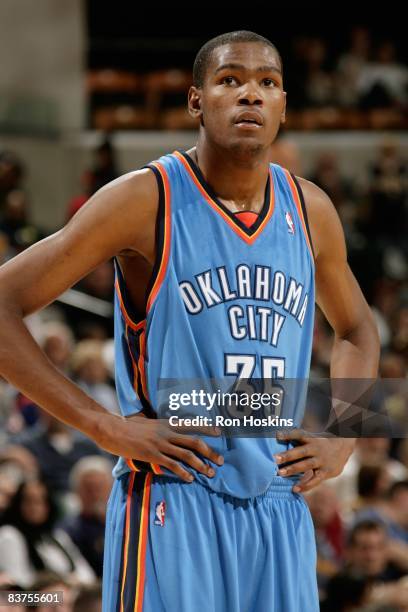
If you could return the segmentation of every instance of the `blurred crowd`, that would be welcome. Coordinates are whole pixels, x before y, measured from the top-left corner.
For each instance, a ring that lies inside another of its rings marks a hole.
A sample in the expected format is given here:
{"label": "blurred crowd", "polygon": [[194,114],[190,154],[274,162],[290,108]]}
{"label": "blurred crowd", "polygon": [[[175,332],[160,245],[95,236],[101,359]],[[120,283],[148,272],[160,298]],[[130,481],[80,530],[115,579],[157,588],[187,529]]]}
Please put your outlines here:
{"label": "blurred crowd", "polygon": [[293,50],[289,60],[296,78],[292,77],[288,70],[288,78],[293,79],[293,89],[287,86],[292,98],[292,104],[298,107],[332,105],[339,105],[343,107],[382,108],[407,104],[408,70],[400,57],[395,42],[387,39],[375,40],[368,29],[363,27],[354,27],[350,33],[349,40],[343,48],[333,49],[329,40],[318,37],[299,36],[292,40]]}
{"label": "blurred crowd", "polygon": [[[407,127],[408,90],[408,71],[403,45],[393,38],[375,36],[368,27],[356,26],[344,32],[344,36],[295,35],[287,36],[282,40],[277,33],[269,35],[283,56],[284,86],[288,94],[287,126],[291,129],[304,130],[329,129],[399,129]],[[167,69],[163,67],[163,55],[159,56],[162,64],[147,72],[145,66],[137,64],[138,52],[135,48],[134,70],[129,68],[129,56],[118,53],[115,46],[106,41],[107,49],[103,53],[103,44],[90,51],[91,61],[87,79],[91,125],[98,129],[196,129],[196,122],[188,114],[185,103],[187,91],[192,81],[191,67],[193,62],[190,46],[180,39],[176,52],[169,50],[166,56]],[[139,56],[146,55],[144,47]],[[201,44],[197,41],[197,50]]]}
{"label": "blurred crowd", "polygon": [[[100,610],[102,564],[106,507],[112,481],[111,471],[115,460],[80,433],[55,420],[0,377],[0,590],[64,591],[64,606],[55,607],[61,612]],[[368,612],[408,612],[408,438],[371,437],[358,440],[356,448],[342,475],[306,495],[316,529],[319,586],[323,610],[334,612],[361,610]],[[397,382],[408,378],[408,254],[407,233],[408,179],[405,161],[395,141],[386,139],[359,184],[342,174],[335,152],[327,151],[318,157],[309,178],[327,192],[336,207],[344,227],[351,264],[377,320],[381,341],[381,376]],[[27,325],[51,362],[109,411],[118,412],[114,383],[112,300],[114,276],[112,262],[105,263],[76,285],[71,299],[58,301],[26,319]],[[9,260],[47,234],[31,221],[29,199],[25,187],[25,163],[8,150],[0,152],[0,263]],[[67,204],[66,219],[71,218],[96,190],[119,174],[111,142],[104,140],[95,152],[95,163],[84,172],[82,184]],[[327,378],[333,336],[321,313],[317,309],[313,348],[312,376]],[[272,149],[272,159],[301,172],[299,155],[295,145],[280,139]],[[387,408],[405,424],[408,399],[397,384],[387,400]],[[340,62],[346,72],[349,59],[345,55]],[[98,309],[92,299],[107,307]]]}

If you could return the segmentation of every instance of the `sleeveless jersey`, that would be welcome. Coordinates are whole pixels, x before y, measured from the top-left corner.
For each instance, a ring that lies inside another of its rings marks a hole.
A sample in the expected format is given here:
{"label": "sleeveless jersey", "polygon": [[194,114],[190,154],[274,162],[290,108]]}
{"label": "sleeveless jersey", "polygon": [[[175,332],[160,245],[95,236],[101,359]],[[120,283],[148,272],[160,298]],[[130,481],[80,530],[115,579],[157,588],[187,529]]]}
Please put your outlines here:
{"label": "sleeveless jersey", "polygon": [[[160,381],[194,381],[227,380],[231,387],[239,376],[249,379],[291,379],[304,382],[309,376],[314,316],[314,260],[303,196],[296,178],[277,164],[270,164],[264,205],[255,223],[249,228],[219,201],[193,160],[185,153],[176,151],[148,165],[156,175],[159,188],[159,206],[156,241],[156,262],[148,292],[145,318],[141,321],[133,309],[119,265],[115,261],[115,351],[116,385],[120,407],[124,417],[142,411],[154,418],[160,411]],[[278,470],[272,454],[286,449],[273,436],[229,437],[223,434],[219,437],[206,436],[205,441],[224,456],[224,466],[215,466],[216,475],[211,479],[187,466],[198,481],[216,491],[243,499],[264,493]],[[148,464],[128,458],[120,458],[113,473],[117,478],[128,470],[148,470],[177,478],[173,473],[155,464]],[[294,425],[301,426],[306,396],[301,389],[290,410]]]}

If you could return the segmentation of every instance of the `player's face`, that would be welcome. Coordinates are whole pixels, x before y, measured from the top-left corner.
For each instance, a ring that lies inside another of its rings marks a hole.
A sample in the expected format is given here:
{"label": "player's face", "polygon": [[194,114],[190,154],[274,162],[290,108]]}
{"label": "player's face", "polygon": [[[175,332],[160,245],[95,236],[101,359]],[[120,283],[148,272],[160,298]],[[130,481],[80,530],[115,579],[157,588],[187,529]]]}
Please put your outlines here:
{"label": "player's face", "polygon": [[283,81],[279,58],[273,48],[261,43],[230,43],[215,49],[206,72],[203,88],[195,91],[198,97],[195,101],[207,135],[213,141],[222,147],[246,150],[260,151],[270,146],[277,134],[280,125],[285,119],[285,101],[286,95],[283,89]]}

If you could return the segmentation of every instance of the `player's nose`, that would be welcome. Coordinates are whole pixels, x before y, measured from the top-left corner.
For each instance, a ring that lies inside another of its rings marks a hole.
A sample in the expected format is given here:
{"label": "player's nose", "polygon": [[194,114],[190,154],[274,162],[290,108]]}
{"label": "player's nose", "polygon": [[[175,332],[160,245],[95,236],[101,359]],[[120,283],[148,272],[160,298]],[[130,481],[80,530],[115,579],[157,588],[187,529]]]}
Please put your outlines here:
{"label": "player's nose", "polygon": [[254,88],[250,87],[245,87],[247,88],[243,89],[239,97],[238,102],[241,105],[263,105],[263,100],[261,96],[258,91]]}

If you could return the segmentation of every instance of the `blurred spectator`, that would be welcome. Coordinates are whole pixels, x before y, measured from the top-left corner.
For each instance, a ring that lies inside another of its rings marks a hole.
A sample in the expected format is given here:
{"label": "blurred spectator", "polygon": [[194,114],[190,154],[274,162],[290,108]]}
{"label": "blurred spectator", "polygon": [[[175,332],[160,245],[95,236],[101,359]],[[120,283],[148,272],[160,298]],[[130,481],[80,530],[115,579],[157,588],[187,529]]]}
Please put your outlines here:
{"label": "blurred spectator", "polygon": [[72,484],[71,488],[78,497],[80,502],[80,510],[78,514],[67,518],[61,523],[61,527],[66,531],[93,569],[98,577],[102,577],[106,507],[112,485],[112,463],[100,456],[82,458],[73,468],[70,480]]}
{"label": "blurred spectator", "polygon": [[18,486],[16,481],[17,479],[16,475],[12,471],[11,474],[9,469],[0,462],[0,518],[4,511],[7,507],[10,501]]}
{"label": "blurred spectator", "polygon": [[321,612],[350,612],[354,610],[362,610],[362,607],[369,602],[369,583],[367,579],[359,574],[355,574],[344,572],[340,572],[334,576],[328,581],[326,598],[324,600],[321,607]]}
{"label": "blurred spectator", "polygon": [[389,561],[388,538],[385,528],[381,523],[371,520],[365,520],[356,524],[351,530],[346,548],[346,565],[348,569],[365,577],[374,582],[388,582],[397,580],[405,575],[405,571],[396,566]]}
{"label": "blurred spectator", "polygon": [[23,475],[27,478],[37,477],[39,472],[39,467],[35,457],[34,457],[32,453],[25,448],[19,445],[8,444],[8,445],[2,448],[0,452],[0,462],[9,466],[13,466],[13,471],[16,470]]}
{"label": "blurred spectator", "polygon": [[9,151],[2,151],[0,154],[0,220],[3,213],[3,208],[6,197],[11,191],[20,190],[22,185],[22,181],[24,177],[24,167],[17,155]]}
{"label": "blurred spectator", "polygon": [[398,435],[401,440],[394,440],[394,449],[399,446],[403,438],[408,436],[408,422],[407,418],[408,410],[408,395],[407,390],[408,386],[407,375],[407,362],[402,355],[391,351],[384,353],[380,360],[380,375],[383,380],[381,386],[382,392],[381,403],[382,408],[386,415],[392,425],[393,435]]}
{"label": "blurred spectator", "polygon": [[9,242],[8,237],[4,234],[0,232],[0,265],[1,265],[10,259],[14,256],[14,252],[11,248]]}
{"label": "blurred spectator", "polygon": [[51,321],[43,325],[41,332],[42,337],[40,343],[40,345],[48,358],[61,372],[67,375],[69,374],[69,366],[74,346],[74,338],[72,332],[68,326],[63,323],[56,321]]}
{"label": "blurred spectator", "polygon": [[310,180],[326,192],[334,204],[336,208],[340,208],[342,204],[351,199],[353,194],[351,183],[341,175],[337,157],[333,151],[327,150],[319,155],[315,163],[315,167],[310,176]]}
{"label": "blurred spectator", "polygon": [[346,551],[346,571],[351,574],[358,575],[368,580],[370,584],[369,598],[371,602],[395,605],[397,610],[405,610],[408,605],[408,586],[405,578],[408,562],[406,558],[403,570],[390,560],[390,553],[389,540],[383,525],[374,521],[368,520],[359,523],[351,530]]}
{"label": "blurred spectator", "polygon": [[107,137],[97,148],[94,153],[95,161],[92,168],[82,173],[81,180],[81,193],[70,200],[67,207],[67,220],[71,219],[81,207],[88,201],[91,196],[103,186],[117,178],[120,174],[115,159],[114,150],[110,140]]}
{"label": "blurred spectator", "polygon": [[39,471],[38,465],[34,456],[28,451],[22,447],[18,446],[8,446],[0,450],[0,517],[7,508],[11,499],[24,479],[38,477]]}
{"label": "blurred spectator", "polygon": [[407,166],[399,151],[395,141],[385,141],[379,152],[378,157],[370,169],[370,193],[371,215],[371,229],[376,237],[384,240],[393,245],[405,239],[407,230],[408,179]]}
{"label": "blurred spectator", "polygon": [[[37,573],[36,581],[30,586],[30,590],[38,592],[41,594],[48,595],[51,593],[58,593],[58,602],[48,603],[30,608],[35,612],[73,612],[73,606],[77,591],[80,587],[76,587],[77,581],[72,582],[70,577],[65,579],[63,575],[50,571],[42,571]],[[60,596],[62,599],[62,603],[60,603]]]}
{"label": "blurred spectator", "polygon": [[389,456],[391,445],[391,440],[387,438],[374,437],[370,438],[361,438],[357,440],[356,448],[348,460],[342,474],[327,482],[330,486],[334,487],[340,499],[342,499],[343,509],[346,517],[353,506],[357,493],[357,480],[360,467],[364,465],[373,466],[383,466],[386,470],[391,482],[399,480],[405,480],[408,476],[408,471],[401,462]]}
{"label": "blurred spectator", "polygon": [[318,38],[311,38],[304,46],[306,69],[304,84],[305,100],[305,105],[309,107],[324,107],[333,104],[335,96],[334,78],[327,68],[327,62],[328,58],[326,42],[322,39]]}
{"label": "blurred spectator", "polygon": [[[69,578],[55,572],[46,571],[42,571],[37,573],[36,581],[30,586],[30,590],[45,595],[54,594],[58,593],[58,602],[46,603],[28,609],[34,612],[72,612],[74,600],[77,590],[82,587],[75,587],[69,582]],[[60,602],[62,598],[62,604]]]}
{"label": "blurred spectator", "polygon": [[326,484],[322,484],[310,492],[306,497],[313,521],[315,529],[317,552],[317,564],[318,584],[320,591],[324,591],[328,579],[340,569],[343,553],[343,541],[344,535],[342,522],[340,514],[340,503],[334,490]]}
{"label": "blurred spectator", "polygon": [[[383,524],[387,530],[389,538],[405,545],[400,548],[401,554],[405,554],[408,571],[408,480],[395,482],[386,492],[382,491],[365,499],[365,503],[356,514],[354,517],[354,524],[366,520],[374,520]],[[375,468],[363,467],[360,472],[365,471],[374,471]]]}
{"label": "blurred spectator", "polygon": [[76,382],[90,397],[110,411],[115,413],[119,413],[119,409],[115,392],[112,387],[108,384],[109,378],[108,379],[109,372],[104,360],[103,351],[103,343],[96,340],[83,340],[77,344],[72,357],[72,370]]}
{"label": "blurred spectator", "polygon": [[405,304],[396,311],[391,321],[392,327],[392,336],[391,345],[394,351],[395,351],[405,359],[405,372],[400,375],[405,376],[407,372],[408,356],[408,304]]}
{"label": "blurred spectator", "polygon": [[17,254],[43,238],[45,233],[29,221],[28,203],[26,194],[20,190],[14,190],[7,193],[4,203],[2,219],[0,222],[0,233],[6,237],[10,248]]}
{"label": "blurred spectator", "polygon": [[[0,572],[0,591],[10,591],[20,593],[25,592],[22,586],[14,583],[6,574]],[[14,612],[24,612],[28,609],[25,605],[21,604],[14,604],[13,606],[7,605],[0,605],[0,612],[9,612],[10,609]]]}
{"label": "blurred spectator", "polygon": [[[38,342],[48,358],[62,373],[69,376],[69,363],[74,343],[74,337],[69,327],[58,321],[50,321],[45,323],[41,323],[38,330],[35,333]],[[8,394],[8,417],[6,425],[7,432],[16,434],[26,427],[30,427],[36,424],[40,415],[40,410],[38,406],[20,392],[14,391]]]}
{"label": "blurred spectator", "polygon": [[395,45],[390,41],[383,41],[379,46],[376,53],[376,58],[374,62],[370,62],[362,67],[358,81],[358,87],[361,107],[365,109],[380,108],[385,108],[397,105],[404,105],[407,103],[408,85],[408,68],[398,61]]}
{"label": "blurred spectator", "polygon": [[94,192],[119,176],[119,172],[116,164],[113,145],[108,137],[97,148],[95,154],[95,163],[91,171],[93,178],[93,188]]}
{"label": "blurred spectator", "polygon": [[35,456],[40,467],[40,472],[45,482],[57,493],[62,496],[70,491],[69,478],[70,471],[76,462],[84,456],[102,453],[96,444],[89,439],[77,434],[74,430],[44,411],[41,411],[41,418],[37,424],[27,432],[22,432],[14,441],[26,448]]}
{"label": "blurred spectator", "polygon": [[408,471],[408,438],[398,441],[400,442],[398,448],[398,455],[400,459],[403,464],[407,469]]}
{"label": "blurred spectator", "polygon": [[377,506],[383,501],[385,494],[389,487],[390,479],[388,472],[385,466],[380,464],[375,463],[373,464],[362,464],[358,470],[357,474],[356,489],[356,496],[351,505],[353,513],[351,520],[354,522],[361,517],[365,519],[367,512],[371,516]]}
{"label": "blurred spectator", "polygon": [[389,477],[385,469],[380,466],[363,466],[360,470],[358,478],[358,488],[360,503],[357,511],[352,520],[353,525],[369,520],[379,523],[386,529],[388,537],[388,550],[389,560],[408,572],[408,481],[396,482],[389,489],[388,484]]}
{"label": "blurred spectator", "polygon": [[10,417],[13,410],[14,402],[16,394],[16,390],[4,379],[0,375],[0,449],[2,446],[2,444],[6,442],[8,438],[8,430]]}
{"label": "blurred spectator", "polygon": [[399,286],[398,282],[383,277],[376,282],[374,289],[374,294],[372,304],[373,313],[376,319],[380,337],[381,347],[386,349],[390,344],[392,335],[391,324],[393,318],[398,308],[399,302]]}
{"label": "blurred spectator", "polygon": [[368,29],[363,27],[354,27],[351,32],[349,48],[340,56],[337,64],[336,85],[338,103],[346,107],[357,107],[359,98],[358,85],[362,71],[367,64],[371,48],[371,38]]}
{"label": "blurred spectator", "polygon": [[360,510],[373,507],[378,503],[382,502],[387,491],[388,491],[390,484],[390,477],[386,466],[380,465],[362,465],[359,470],[357,477],[357,490],[359,501],[358,506],[358,510]]}
{"label": "blurred spectator", "polygon": [[27,587],[36,580],[37,573],[46,569],[58,572],[79,583],[91,583],[94,579],[94,573],[66,533],[59,529],[55,528],[57,517],[57,507],[54,500],[45,484],[38,480],[31,480],[21,484],[1,518],[0,537],[0,569],[5,572],[21,585]]}
{"label": "blurred spectator", "polygon": [[342,175],[336,154],[331,151],[326,151],[318,156],[314,170],[311,174],[310,180],[327,193],[336,208],[342,222],[346,235],[346,240],[353,229],[356,213],[354,200],[355,198],[355,193],[351,182]]}

